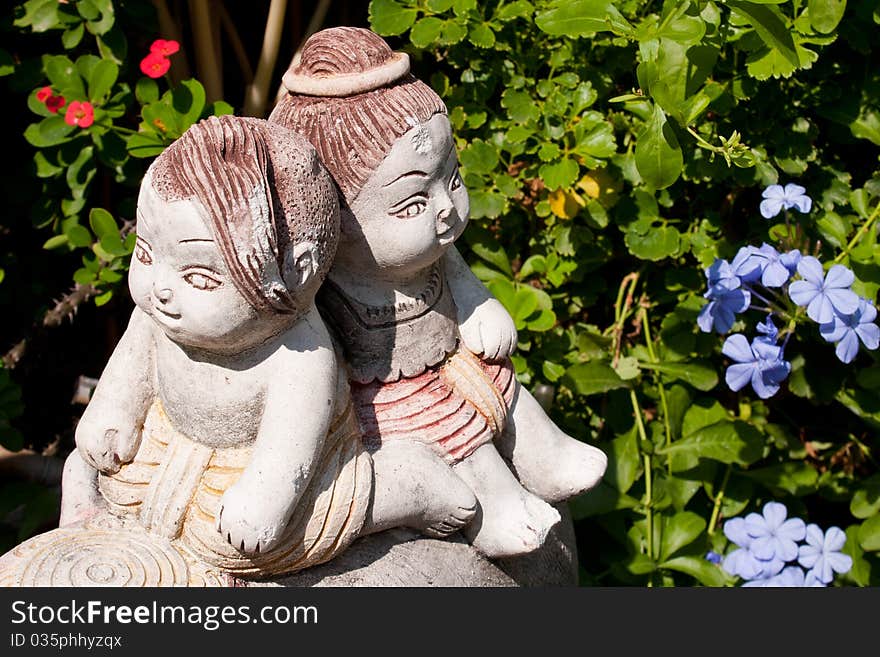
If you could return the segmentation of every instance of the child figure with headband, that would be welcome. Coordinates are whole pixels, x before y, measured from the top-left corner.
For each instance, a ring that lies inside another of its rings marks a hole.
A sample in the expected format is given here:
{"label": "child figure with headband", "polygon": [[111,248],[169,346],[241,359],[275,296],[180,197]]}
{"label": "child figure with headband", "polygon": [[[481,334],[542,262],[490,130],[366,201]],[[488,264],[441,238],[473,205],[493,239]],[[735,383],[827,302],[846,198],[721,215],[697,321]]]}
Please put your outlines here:
{"label": "child figure with headband", "polygon": [[[461,524],[461,502],[470,503],[468,490],[431,451],[419,445],[403,445],[373,459],[362,445],[345,374],[335,356],[334,345],[313,300],[335,254],[339,231],[338,197],[332,181],[309,142],[281,126],[262,120],[226,116],[198,122],[159,156],[145,176],[138,201],[137,238],[128,283],[137,307],[76,430],[77,447],[66,466],[61,525],[68,525],[104,506],[117,516],[135,517],[150,533],[184,545],[186,552],[226,573],[248,578],[285,574],[329,560],[346,548],[356,536],[403,524],[438,536]],[[445,489],[429,499],[420,494],[422,482],[440,477]]]}
{"label": "child figure with headband", "polygon": [[[470,204],[458,170],[458,159],[445,105],[434,91],[410,74],[407,55],[393,52],[379,36],[362,28],[331,28],[312,35],[283,81],[288,91],[268,119],[308,137],[332,175],[341,195],[341,236],[336,258],[319,296],[318,305],[341,344],[346,357],[357,416],[366,445],[375,456],[403,441],[429,446],[474,493],[473,519],[462,529],[468,539],[487,556],[497,557],[521,554],[537,549],[560,516],[550,504],[570,498],[594,486],[604,473],[607,458],[600,450],[571,438],[556,427],[529,392],[517,384],[509,357],[517,345],[516,331],[511,317],[472,273],[452,243],[463,233]],[[425,488],[440,493],[438,483],[425,480]]]}

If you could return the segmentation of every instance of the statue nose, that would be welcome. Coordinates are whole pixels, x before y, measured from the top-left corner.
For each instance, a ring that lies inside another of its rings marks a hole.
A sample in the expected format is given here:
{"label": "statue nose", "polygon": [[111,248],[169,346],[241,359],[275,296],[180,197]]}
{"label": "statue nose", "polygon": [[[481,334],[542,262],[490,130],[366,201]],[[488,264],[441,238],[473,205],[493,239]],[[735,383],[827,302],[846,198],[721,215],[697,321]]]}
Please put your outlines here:
{"label": "statue nose", "polygon": [[445,208],[439,212],[437,216],[437,232],[442,233],[450,229],[455,224],[457,216],[453,211],[453,208]]}
{"label": "statue nose", "polygon": [[154,294],[157,300],[164,304],[168,303],[172,297],[172,292],[170,288],[163,288],[161,289],[154,289]]}

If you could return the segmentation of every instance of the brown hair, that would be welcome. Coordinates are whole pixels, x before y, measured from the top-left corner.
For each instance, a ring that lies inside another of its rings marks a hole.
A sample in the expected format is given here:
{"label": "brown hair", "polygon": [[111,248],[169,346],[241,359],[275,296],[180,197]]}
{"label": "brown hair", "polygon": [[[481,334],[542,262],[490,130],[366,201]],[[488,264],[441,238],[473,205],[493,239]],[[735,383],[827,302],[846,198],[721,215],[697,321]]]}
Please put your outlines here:
{"label": "brown hair", "polygon": [[208,118],[192,126],[157,158],[150,168],[154,190],[166,201],[196,198],[207,211],[209,226],[236,288],[254,308],[289,314],[299,314],[311,299],[298,299],[298,290],[290,290],[282,279],[290,249],[299,242],[310,241],[316,245],[318,256],[316,280],[322,281],[330,267],[338,243],[339,221],[338,197],[330,177],[320,162],[314,149],[299,135],[263,120],[243,117],[222,116]]}
{"label": "brown hair", "polygon": [[[282,98],[269,117],[269,121],[280,124],[305,136],[317,150],[348,203],[354,199],[370,175],[384,159],[394,142],[417,124],[426,122],[435,114],[446,114],[447,110],[442,100],[429,86],[407,73],[400,79],[386,86],[344,97],[314,96],[289,93]],[[290,69],[294,73],[319,78],[363,73],[389,62],[395,54],[383,39],[369,30],[361,28],[339,27],[316,32],[304,45],[299,63]]]}

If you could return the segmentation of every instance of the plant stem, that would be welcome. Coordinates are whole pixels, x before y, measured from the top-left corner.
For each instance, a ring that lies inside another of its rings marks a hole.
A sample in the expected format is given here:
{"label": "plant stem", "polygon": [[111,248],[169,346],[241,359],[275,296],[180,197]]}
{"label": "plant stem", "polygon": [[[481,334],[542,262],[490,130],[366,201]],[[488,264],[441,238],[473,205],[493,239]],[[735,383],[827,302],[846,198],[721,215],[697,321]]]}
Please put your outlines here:
{"label": "plant stem", "polygon": [[[647,529],[647,555],[652,561],[654,557],[653,542],[653,521],[652,498],[652,463],[650,454],[643,452],[643,456],[645,472],[645,484],[646,488],[645,497],[645,510]],[[642,441],[648,442],[641,409],[636,394],[635,389],[630,389],[630,396],[639,436]]]}
{"label": "plant stem", "polygon": [[728,483],[731,472],[731,466],[727,465],[720,488],[715,498],[713,509],[707,532],[710,536],[714,533],[720,514],[721,505],[723,501],[725,489]]}
{"label": "plant stem", "polygon": [[[665,443],[667,448],[671,447],[672,437],[671,426],[669,420],[669,412],[665,388],[662,382],[662,374],[655,370],[654,375],[655,381],[658,388],[660,398],[663,417],[665,436]],[[647,309],[643,305],[640,311],[647,349],[651,362],[655,364],[659,362],[654,349]],[[667,458],[667,465],[668,471],[671,475],[671,460]]]}
{"label": "plant stem", "polygon": [[263,117],[265,113],[272,73],[277,60],[287,4],[287,0],[272,0],[270,6],[265,28],[262,48],[253,83],[247,88],[243,114],[252,116]]}
{"label": "plant stem", "polygon": [[860,239],[864,236],[880,215],[880,202],[878,202],[868,219],[862,226],[846,247],[833,261],[834,264],[839,263],[845,258],[856,245]]}

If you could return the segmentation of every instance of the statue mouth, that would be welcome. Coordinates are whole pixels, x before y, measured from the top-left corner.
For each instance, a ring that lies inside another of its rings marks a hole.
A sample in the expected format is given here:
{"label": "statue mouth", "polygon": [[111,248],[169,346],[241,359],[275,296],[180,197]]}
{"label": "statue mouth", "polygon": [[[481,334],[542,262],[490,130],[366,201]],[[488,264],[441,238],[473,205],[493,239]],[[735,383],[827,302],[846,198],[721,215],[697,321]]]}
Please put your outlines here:
{"label": "statue mouth", "polygon": [[173,319],[181,319],[181,313],[173,313],[166,311],[159,307],[154,306],[155,310],[167,317]]}

